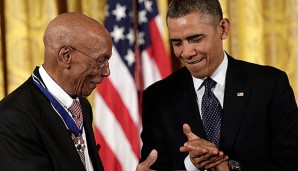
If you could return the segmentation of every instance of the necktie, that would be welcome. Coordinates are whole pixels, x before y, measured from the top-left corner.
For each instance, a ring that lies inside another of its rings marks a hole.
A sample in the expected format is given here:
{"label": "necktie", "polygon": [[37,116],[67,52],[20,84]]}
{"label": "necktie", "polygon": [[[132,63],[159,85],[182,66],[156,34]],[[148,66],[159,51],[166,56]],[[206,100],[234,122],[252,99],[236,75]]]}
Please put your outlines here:
{"label": "necktie", "polygon": [[202,105],[201,103],[202,111],[202,118],[203,124],[207,137],[208,140],[213,142],[214,143],[219,147],[220,133],[221,126],[222,108],[219,101],[211,90],[211,89],[215,87],[216,83],[215,81],[208,77],[204,81],[202,85],[206,86],[205,87],[205,91],[202,98]]}
{"label": "necktie", "polygon": [[[71,113],[79,129],[80,127],[81,129],[83,122],[83,117],[81,109],[80,104],[78,101],[74,100],[72,104],[69,108],[69,110]],[[77,137],[72,133],[71,132],[71,136],[73,140],[77,151],[79,155],[81,160],[85,167],[85,162],[84,151],[85,147],[84,142],[82,138],[82,135],[80,135]]]}

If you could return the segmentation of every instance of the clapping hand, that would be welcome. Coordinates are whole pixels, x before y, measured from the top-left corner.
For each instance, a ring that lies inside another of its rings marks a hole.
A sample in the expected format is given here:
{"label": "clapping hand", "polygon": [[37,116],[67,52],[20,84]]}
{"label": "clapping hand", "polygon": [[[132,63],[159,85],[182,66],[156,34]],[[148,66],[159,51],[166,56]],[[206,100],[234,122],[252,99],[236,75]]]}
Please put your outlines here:
{"label": "clapping hand", "polygon": [[225,161],[227,161],[228,157],[221,151],[217,148],[215,144],[199,137],[193,133],[192,133],[190,128],[188,124],[184,124],[183,127],[183,131],[186,136],[187,136],[188,140],[184,145],[184,146],[180,147],[180,151],[183,152],[189,152],[191,161],[195,167],[201,170],[202,169],[207,169],[214,168],[214,170],[221,170],[221,168],[228,169]]}

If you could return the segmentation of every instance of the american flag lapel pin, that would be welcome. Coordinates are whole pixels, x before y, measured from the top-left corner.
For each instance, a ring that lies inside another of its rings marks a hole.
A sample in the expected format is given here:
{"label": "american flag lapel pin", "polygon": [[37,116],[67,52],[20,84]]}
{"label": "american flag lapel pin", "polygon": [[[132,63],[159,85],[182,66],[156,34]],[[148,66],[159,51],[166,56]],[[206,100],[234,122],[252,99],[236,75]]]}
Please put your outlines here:
{"label": "american flag lapel pin", "polygon": [[237,92],[237,97],[241,97],[244,96],[244,92]]}

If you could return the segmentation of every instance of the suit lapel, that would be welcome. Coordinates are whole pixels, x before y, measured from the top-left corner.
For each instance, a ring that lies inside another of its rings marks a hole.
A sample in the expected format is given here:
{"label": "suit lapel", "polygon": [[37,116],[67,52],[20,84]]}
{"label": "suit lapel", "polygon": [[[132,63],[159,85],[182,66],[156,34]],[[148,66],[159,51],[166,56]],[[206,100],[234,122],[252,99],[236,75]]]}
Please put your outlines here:
{"label": "suit lapel", "polygon": [[88,145],[88,152],[92,162],[94,170],[104,170],[103,167],[103,166],[98,156],[99,156],[98,151],[96,144],[94,137],[93,139],[94,135],[92,125],[92,111],[89,109],[91,109],[88,104],[83,98],[80,98],[81,105],[82,109],[83,115],[84,128]]}
{"label": "suit lapel", "polygon": [[44,122],[52,134],[52,135],[56,140],[57,143],[64,152],[65,154],[73,164],[73,166],[77,167],[80,170],[84,170],[84,166],[81,161],[79,156],[73,144],[73,142],[71,138],[69,130],[66,127],[63,121],[53,108],[44,94],[40,91],[38,89],[34,84],[32,79],[31,78],[31,82],[34,88],[33,87],[33,92],[35,92],[37,106],[42,106],[41,111],[42,109],[42,118]]}
{"label": "suit lapel", "polygon": [[239,63],[234,59],[229,56],[228,60],[229,60],[227,73],[226,76],[226,80],[223,110],[222,126],[221,141],[220,143],[221,149],[225,151],[228,155],[232,150],[236,141],[238,133],[244,114],[250,92],[250,87],[244,83],[247,77],[247,76],[239,66]]}
{"label": "suit lapel", "polygon": [[202,138],[206,138],[205,132],[203,126],[200,116],[199,110],[197,102],[197,98],[195,90],[194,91],[193,81],[190,73],[184,68],[184,71],[180,78],[177,80],[181,80],[179,85],[177,86],[177,90],[172,91],[176,93],[177,94],[172,97],[177,97],[176,102],[175,109],[179,119],[181,123],[181,125],[185,123],[189,124],[190,127],[193,133]]}

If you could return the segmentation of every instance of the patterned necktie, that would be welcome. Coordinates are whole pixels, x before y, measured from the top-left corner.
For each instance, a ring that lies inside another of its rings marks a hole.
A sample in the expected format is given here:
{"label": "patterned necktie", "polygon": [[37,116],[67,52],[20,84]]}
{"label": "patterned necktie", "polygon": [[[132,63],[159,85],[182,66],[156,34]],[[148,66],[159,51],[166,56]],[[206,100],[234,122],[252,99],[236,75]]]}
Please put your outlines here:
{"label": "patterned necktie", "polygon": [[207,137],[208,140],[213,142],[214,143],[219,147],[220,136],[221,122],[222,112],[222,108],[219,101],[211,90],[211,89],[215,87],[216,83],[215,81],[208,77],[204,81],[202,85],[206,86],[205,87],[205,91],[204,94],[202,98],[202,106],[201,104],[202,110],[202,116],[203,124]]}
{"label": "patterned necktie", "polygon": [[[81,129],[83,122],[83,117],[81,109],[80,104],[78,101],[74,100],[72,104],[69,108],[69,110],[71,113],[79,129],[80,127]],[[79,155],[81,160],[85,167],[85,160],[84,151],[85,147],[84,142],[82,138],[82,135],[80,135],[77,137],[72,133],[71,132],[71,136],[73,140],[77,151]]]}

